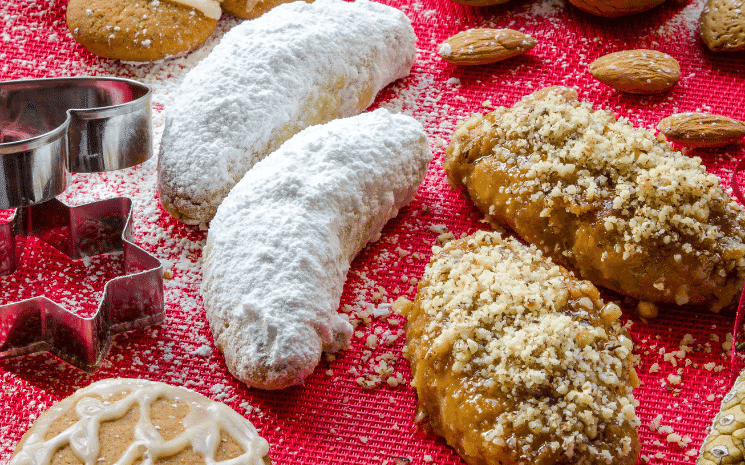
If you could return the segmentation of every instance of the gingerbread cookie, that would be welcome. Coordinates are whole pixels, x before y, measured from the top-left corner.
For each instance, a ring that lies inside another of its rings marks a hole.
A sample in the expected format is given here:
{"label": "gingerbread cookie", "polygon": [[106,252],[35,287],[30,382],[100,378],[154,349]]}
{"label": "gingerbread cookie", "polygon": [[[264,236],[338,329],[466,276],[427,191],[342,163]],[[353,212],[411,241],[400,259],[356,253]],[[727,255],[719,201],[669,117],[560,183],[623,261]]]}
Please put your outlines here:
{"label": "gingerbread cookie", "polygon": [[221,13],[219,2],[215,0],[163,0],[145,1],[123,0],[70,0],[67,10],[67,25],[74,38],[90,52],[100,57],[140,62],[151,61],[192,50],[204,42],[213,32]]}
{"label": "gingerbread cookie", "polygon": [[291,137],[306,127],[357,114],[372,103],[378,91],[391,82],[407,75],[414,61],[416,36],[408,18],[397,9],[371,1],[319,0],[310,4],[302,2],[281,5],[256,20],[246,21],[230,30],[208,56],[189,72],[168,110],[159,156],[158,187],[161,205],[177,219],[191,225],[209,221],[224,198],[249,169]]}
{"label": "gingerbread cookie", "polygon": [[225,405],[190,390],[158,382],[135,379],[114,378],[96,382],[56,404],[38,418],[18,444],[9,465],[48,465],[138,463],[145,465],[160,464],[219,464],[266,465],[271,463],[267,455],[269,446],[249,421]]}

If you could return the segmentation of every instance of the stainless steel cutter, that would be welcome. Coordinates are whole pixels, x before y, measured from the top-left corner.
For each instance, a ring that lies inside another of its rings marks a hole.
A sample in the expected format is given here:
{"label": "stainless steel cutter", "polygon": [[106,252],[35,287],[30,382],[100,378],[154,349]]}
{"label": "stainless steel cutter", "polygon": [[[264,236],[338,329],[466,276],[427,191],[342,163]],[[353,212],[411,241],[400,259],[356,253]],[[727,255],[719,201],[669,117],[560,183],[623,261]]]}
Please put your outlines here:
{"label": "stainless steel cutter", "polygon": [[10,222],[0,224],[0,275],[13,274],[21,256],[26,237],[35,236],[73,258],[122,251],[124,255],[124,275],[107,282],[97,311],[92,317],[81,317],[42,296],[0,306],[0,359],[42,351],[50,352],[74,366],[87,371],[95,371],[106,357],[114,334],[164,321],[162,265],[158,259],[132,243],[131,199],[120,197],[71,208],[55,199],[69,184],[71,172],[95,172],[116,170],[140,164],[152,156],[151,89],[146,85],[127,79],[104,77],[74,77],[0,82],[0,209],[17,208]]}

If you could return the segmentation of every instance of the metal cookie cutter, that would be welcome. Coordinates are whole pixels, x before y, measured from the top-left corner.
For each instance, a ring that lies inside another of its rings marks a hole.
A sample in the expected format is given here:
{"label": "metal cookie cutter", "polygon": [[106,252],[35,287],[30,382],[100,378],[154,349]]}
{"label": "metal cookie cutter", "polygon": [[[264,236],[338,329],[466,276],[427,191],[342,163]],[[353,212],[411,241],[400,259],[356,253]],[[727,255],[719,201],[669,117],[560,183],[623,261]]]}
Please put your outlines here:
{"label": "metal cookie cutter", "polygon": [[162,266],[160,260],[132,243],[132,200],[122,197],[71,207],[55,199],[69,184],[71,172],[92,172],[118,170],[144,162],[152,156],[151,91],[149,87],[129,79],[85,77],[0,82],[0,209],[17,209],[11,221],[0,225],[0,275],[8,275],[15,271],[26,242],[23,237],[37,237],[74,259],[105,253],[124,252],[124,275],[107,282],[97,311],[90,317],[81,317],[42,296],[0,306],[0,358],[8,358],[46,350],[77,368],[91,372],[98,369],[106,355],[116,334],[163,321],[165,317]]}

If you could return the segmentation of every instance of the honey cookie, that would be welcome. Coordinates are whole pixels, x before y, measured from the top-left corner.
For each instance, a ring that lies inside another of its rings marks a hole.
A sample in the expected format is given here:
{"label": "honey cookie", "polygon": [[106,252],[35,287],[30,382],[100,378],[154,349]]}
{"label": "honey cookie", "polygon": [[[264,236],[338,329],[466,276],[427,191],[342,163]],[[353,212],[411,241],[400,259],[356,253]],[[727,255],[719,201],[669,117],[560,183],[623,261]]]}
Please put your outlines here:
{"label": "honey cookie", "polygon": [[215,0],[162,0],[146,1],[124,0],[70,0],[67,9],[67,25],[75,40],[92,53],[101,57],[128,61],[143,62],[156,60],[192,50],[204,42],[213,32],[221,13],[219,3]]}
{"label": "honey cookie", "polygon": [[410,362],[421,413],[425,414],[434,432],[442,436],[471,465],[497,464],[508,465],[601,464],[636,465],[641,447],[637,432],[640,422],[635,413],[636,402],[631,391],[640,384],[632,364],[632,342],[617,320],[622,310],[615,303],[604,303],[595,287],[544,257],[536,247],[526,247],[515,239],[483,231],[433,249],[434,256],[426,268],[413,303],[401,298],[393,306],[407,318],[405,356]]}
{"label": "honey cookie", "polygon": [[718,311],[740,294],[745,278],[745,210],[728,194],[715,174],[708,173],[698,157],[687,157],[646,130],[636,128],[628,121],[579,101],[573,88],[547,88],[525,98],[510,108],[500,108],[490,114],[475,116],[459,125],[448,148],[443,165],[453,186],[463,188],[493,226],[507,226],[547,255],[591,282],[643,301],[694,305]]}
{"label": "honey cookie", "polygon": [[196,224],[209,221],[224,198],[249,169],[291,137],[308,126],[358,114],[372,103],[378,91],[391,82],[408,75],[414,60],[416,36],[408,18],[397,9],[371,1],[318,0],[313,3],[296,2],[279,6],[257,19],[243,22],[229,31],[209,55],[187,74],[167,114],[158,163],[158,190],[162,207],[181,222]]}
{"label": "honey cookie", "polygon": [[717,52],[738,51],[745,50],[745,12],[742,1],[734,0],[708,0],[700,16],[699,32],[703,42],[711,51]]}
{"label": "honey cookie", "polygon": [[117,463],[140,463],[144,465],[218,464],[267,465],[271,463],[267,455],[269,446],[249,421],[227,406],[188,389],[157,382],[136,379],[114,378],[96,382],[54,405],[40,416],[22,438],[8,465],[57,465]]}
{"label": "honey cookie", "polygon": [[[238,17],[246,19],[253,19],[262,15],[280,4],[292,2],[296,0],[222,0],[221,6],[224,11]],[[304,0],[309,3],[314,0]]]}
{"label": "honey cookie", "polygon": [[221,204],[210,226],[204,251],[202,291],[207,316],[215,342],[225,356],[226,364],[233,375],[248,385],[265,389],[278,389],[299,383],[312,373],[323,352],[334,352],[348,345],[353,329],[346,316],[337,312],[347,273],[356,254],[369,242],[377,240],[385,223],[414,198],[432,157],[423,128],[415,119],[380,109],[373,112],[310,127],[296,135],[248,172]]}

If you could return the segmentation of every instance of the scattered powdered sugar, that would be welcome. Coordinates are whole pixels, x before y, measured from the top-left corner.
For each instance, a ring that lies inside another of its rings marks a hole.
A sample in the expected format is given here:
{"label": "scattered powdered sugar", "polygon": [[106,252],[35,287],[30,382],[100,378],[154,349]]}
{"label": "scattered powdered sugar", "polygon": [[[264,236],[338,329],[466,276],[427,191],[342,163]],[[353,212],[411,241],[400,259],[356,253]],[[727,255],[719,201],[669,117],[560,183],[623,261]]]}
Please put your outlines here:
{"label": "scattered powdered sugar", "polygon": [[208,319],[217,344],[223,351],[228,367],[237,378],[252,386],[279,388],[300,382],[314,370],[322,351],[334,352],[346,346],[353,330],[347,318],[337,312],[347,272],[353,258],[368,242],[377,240],[385,223],[413,199],[431,158],[428,142],[421,125],[411,118],[380,110],[306,129],[291,139],[248,172],[223,202],[210,226],[203,267],[203,292]]}
{"label": "scattered powdered sugar", "polygon": [[541,0],[537,2],[531,3],[528,10],[529,15],[536,18],[550,19],[555,17],[564,10],[566,3],[564,0]]}
{"label": "scattered powdered sugar", "polygon": [[689,4],[678,13],[657,29],[656,32],[660,37],[668,37],[676,35],[680,35],[689,38],[695,37],[697,31],[701,13],[707,1],[708,0],[691,0]]}

